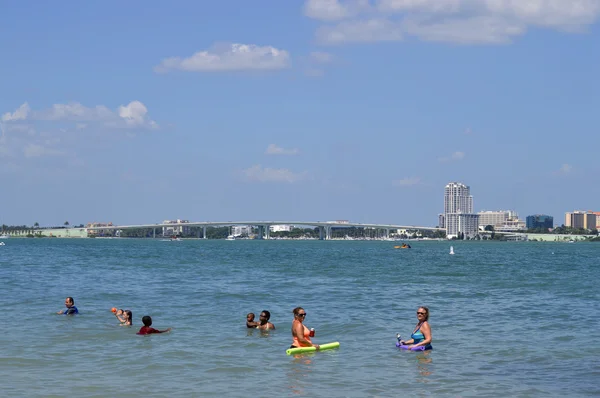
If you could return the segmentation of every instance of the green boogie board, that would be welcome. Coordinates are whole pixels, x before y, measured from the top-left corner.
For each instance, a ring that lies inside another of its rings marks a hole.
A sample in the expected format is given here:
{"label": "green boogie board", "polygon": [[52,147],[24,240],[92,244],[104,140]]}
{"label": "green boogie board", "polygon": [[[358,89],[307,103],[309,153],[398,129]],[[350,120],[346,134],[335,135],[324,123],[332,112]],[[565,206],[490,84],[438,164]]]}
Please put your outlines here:
{"label": "green boogie board", "polygon": [[[301,347],[297,348],[290,348],[286,350],[286,354],[289,355],[298,354],[302,353],[315,352],[317,351],[315,347]],[[331,342],[333,343],[321,344],[320,347],[320,351],[325,350],[336,348],[340,346],[340,342]]]}

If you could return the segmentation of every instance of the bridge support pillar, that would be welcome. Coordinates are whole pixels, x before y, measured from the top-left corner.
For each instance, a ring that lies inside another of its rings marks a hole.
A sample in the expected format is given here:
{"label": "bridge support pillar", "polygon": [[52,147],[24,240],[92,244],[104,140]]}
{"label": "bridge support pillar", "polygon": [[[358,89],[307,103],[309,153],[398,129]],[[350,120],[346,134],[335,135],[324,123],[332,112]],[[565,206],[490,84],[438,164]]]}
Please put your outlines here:
{"label": "bridge support pillar", "polygon": [[389,234],[390,230],[391,229],[387,228],[385,230],[385,236],[384,234],[385,239],[389,239]]}
{"label": "bridge support pillar", "polygon": [[270,238],[270,227],[269,225],[265,225],[264,227],[265,231],[265,239],[269,240]]}
{"label": "bridge support pillar", "polygon": [[156,230],[157,229],[153,228],[153,238],[156,238]]}
{"label": "bridge support pillar", "polygon": [[264,226],[260,225],[259,227],[258,225],[258,230],[257,239],[262,240],[264,236]]}
{"label": "bridge support pillar", "polygon": [[203,230],[203,234],[202,239],[207,239],[206,231],[207,227],[205,225],[202,230]]}

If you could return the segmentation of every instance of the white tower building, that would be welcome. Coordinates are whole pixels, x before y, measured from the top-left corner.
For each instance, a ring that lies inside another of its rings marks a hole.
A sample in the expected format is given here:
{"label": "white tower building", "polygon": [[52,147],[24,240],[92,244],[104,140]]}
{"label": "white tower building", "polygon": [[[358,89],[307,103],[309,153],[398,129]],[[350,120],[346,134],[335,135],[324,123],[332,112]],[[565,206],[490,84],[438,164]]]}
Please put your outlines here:
{"label": "white tower building", "polygon": [[444,220],[446,232],[448,238],[458,237],[460,233],[464,234],[465,238],[475,236],[478,232],[478,215],[473,213],[473,198],[470,192],[470,187],[464,184],[457,182],[451,182],[446,185],[444,195]]}

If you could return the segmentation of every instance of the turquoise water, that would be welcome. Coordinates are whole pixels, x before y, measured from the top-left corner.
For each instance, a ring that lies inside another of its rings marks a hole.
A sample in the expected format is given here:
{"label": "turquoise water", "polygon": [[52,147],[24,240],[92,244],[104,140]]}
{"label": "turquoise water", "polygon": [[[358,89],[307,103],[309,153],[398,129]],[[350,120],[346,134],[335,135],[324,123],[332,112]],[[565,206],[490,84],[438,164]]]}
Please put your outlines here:
{"label": "turquoise water", "polygon": [[[298,396],[324,397],[463,396],[597,396],[600,392],[600,288],[600,244],[469,242],[452,242],[457,255],[449,256],[449,242],[414,242],[412,250],[393,250],[394,242],[295,241],[198,241],[168,242],[145,240],[8,239],[0,249],[0,306],[4,310],[0,365],[2,396],[89,397]],[[316,329],[315,343],[340,341],[340,349],[292,357],[284,354],[290,343],[291,309],[302,305],[308,313],[305,324]],[[400,351],[394,346],[397,331],[408,338],[416,323],[416,308],[422,304],[430,308],[434,350],[425,354]],[[267,333],[245,329],[245,314],[268,309],[277,330]],[[173,328],[171,334],[136,336],[143,315],[152,315],[156,329]],[[119,327],[109,308],[114,306],[133,310],[134,327]],[[73,296],[81,314],[72,318],[53,314],[64,307],[64,297]]]}

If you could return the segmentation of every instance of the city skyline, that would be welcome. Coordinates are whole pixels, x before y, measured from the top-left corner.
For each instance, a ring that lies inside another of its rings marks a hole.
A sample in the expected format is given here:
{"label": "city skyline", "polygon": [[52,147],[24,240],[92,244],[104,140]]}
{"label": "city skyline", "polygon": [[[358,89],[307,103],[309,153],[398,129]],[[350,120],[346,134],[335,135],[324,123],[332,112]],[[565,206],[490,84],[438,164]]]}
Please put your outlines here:
{"label": "city skyline", "polygon": [[[440,189],[449,181],[466,181],[476,197],[474,213],[487,209],[515,209],[522,216],[541,213],[553,216],[557,225],[573,209],[596,209],[600,188],[592,182],[600,169],[596,157],[600,81],[597,77],[600,4],[595,1],[536,2],[533,8],[514,1],[477,2],[472,0],[410,2],[337,0],[267,1],[259,6],[246,2],[178,2],[177,7],[153,0],[143,4],[92,3],[83,5],[39,3],[29,9],[15,3],[3,6],[4,23],[0,25],[0,51],[9,62],[0,63],[0,182],[3,188],[0,224],[55,225],[110,221],[120,224],[139,224],[181,218],[193,220],[266,219],[330,220],[347,219],[354,222],[436,226],[441,210]],[[574,195],[582,185],[587,187],[586,195]]]}

